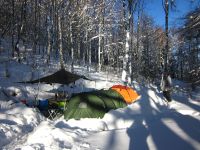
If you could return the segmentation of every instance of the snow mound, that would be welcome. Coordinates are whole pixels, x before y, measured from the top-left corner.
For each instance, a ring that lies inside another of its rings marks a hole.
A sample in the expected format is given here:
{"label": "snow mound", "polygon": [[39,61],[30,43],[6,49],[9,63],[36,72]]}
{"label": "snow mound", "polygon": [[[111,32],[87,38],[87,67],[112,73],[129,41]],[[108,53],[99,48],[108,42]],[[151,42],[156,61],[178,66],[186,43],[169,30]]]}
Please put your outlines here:
{"label": "snow mound", "polygon": [[1,121],[0,128],[0,140],[1,138],[0,147],[1,147],[17,139],[30,132],[40,123],[43,118],[36,110],[31,108],[27,108],[25,105],[21,104],[17,103],[19,104],[13,104],[12,108],[5,111],[1,112],[0,117],[0,123]]}

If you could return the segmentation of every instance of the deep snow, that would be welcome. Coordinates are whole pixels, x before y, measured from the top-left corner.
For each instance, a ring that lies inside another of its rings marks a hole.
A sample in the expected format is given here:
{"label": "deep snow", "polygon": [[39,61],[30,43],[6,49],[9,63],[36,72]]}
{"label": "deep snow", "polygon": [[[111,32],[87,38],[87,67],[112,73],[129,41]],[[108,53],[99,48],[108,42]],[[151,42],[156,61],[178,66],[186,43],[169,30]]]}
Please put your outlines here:
{"label": "deep snow", "polygon": [[[101,119],[64,120],[63,117],[55,120],[50,120],[42,116],[36,108],[29,108],[21,103],[15,103],[22,99],[26,99],[33,103],[33,98],[44,99],[54,95],[48,91],[58,89],[64,89],[70,92],[79,92],[97,89],[108,88],[115,84],[120,84],[120,79],[115,75],[102,72],[98,73],[94,72],[88,73],[84,67],[75,66],[75,71],[89,77],[95,81],[78,80],[73,88],[56,84],[51,85],[38,83],[34,85],[30,84],[20,84],[15,82],[34,79],[54,72],[58,69],[58,64],[54,62],[48,67],[38,62],[36,69],[31,62],[21,64],[17,63],[13,60],[6,61],[6,59],[1,59],[0,70],[0,149],[7,150],[65,150],[69,149],[78,150],[127,150],[143,150],[147,149],[154,150],[171,150],[176,149],[187,150],[200,149],[200,87],[195,91],[189,93],[187,84],[178,81],[174,81],[174,91],[172,97],[174,101],[168,104],[162,99],[164,99],[158,87],[150,84],[140,85],[134,82],[133,86],[142,97],[136,102],[124,108],[110,111]],[[5,66],[8,66],[9,77],[6,77],[6,71]],[[18,95],[12,96],[13,91]]]}

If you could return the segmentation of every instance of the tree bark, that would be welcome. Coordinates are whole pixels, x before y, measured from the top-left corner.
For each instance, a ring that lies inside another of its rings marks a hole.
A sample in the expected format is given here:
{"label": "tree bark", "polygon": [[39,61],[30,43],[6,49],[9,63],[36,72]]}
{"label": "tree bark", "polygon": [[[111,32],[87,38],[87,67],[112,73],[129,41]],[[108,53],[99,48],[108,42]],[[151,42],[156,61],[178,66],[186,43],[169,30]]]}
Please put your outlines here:
{"label": "tree bark", "polygon": [[74,68],[74,53],[73,42],[74,44],[73,39],[73,35],[72,31],[73,33],[72,28],[72,19],[70,22],[70,38],[71,52],[71,60],[72,58],[71,67],[71,72],[73,72]]}
{"label": "tree bark", "polygon": [[123,0],[123,6],[125,27],[126,34],[125,43],[125,52],[123,60],[123,67],[122,76],[122,80],[124,83],[125,84],[129,83],[130,85],[131,81],[130,75],[131,73],[131,67],[129,53],[130,55],[130,28],[131,20],[132,12],[130,6],[131,8],[131,5],[132,1],[128,1],[128,15],[126,15],[126,2],[127,1]]}
{"label": "tree bark", "polygon": [[169,46],[169,40],[168,31],[169,33],[168,28],[168,22],[169,8],[169,0],[165,0],[165,39],[166,37],[165,42],[166,40],[164,55],[164,68],[165,72],[168,71],[169,67],[168,69],[169,65],[168,67],[168,63],[169,59],[168,61]]}
{"label": "tree bark", "polygon": [[102,67],[101,58],[101,53],[102,55],[101,46],[101,33],[102,27],[100,26],[102,26],[100,22],[99,27],[99,36],[98,49],[98,71],[101,71],[101,65]]}
{"label": "tree bark", "polygon": [[51,38],[50,25],[50,21],[51,23],[50,18],[48,15],[47,20],[47,33],[48,39],[47,52],[47,63],[49,63],[50,59],[51,45]]}
{"label": "tree bark", "polygon": [[36,46],[37,48],[37,4],[38,6],[37,0],[35,0],[34,3],[34,10],[35,8],[34,17],[34,35],[33,48],[33,52],[36,53],[36,48],[37,50]]}
{"label": "tree bark", "polygon": [[12,0],[12,57],[14,57],[15,47],[14,41],[15,27],[15,0]]}
{"label": "tree bark", "polygon": [[60,65],[61,69],[64,69],[64,64],[63,51],[62,36],[61,20],[60,14],[58,14],[58,25],[59,39],[59,46],[60,60]]}

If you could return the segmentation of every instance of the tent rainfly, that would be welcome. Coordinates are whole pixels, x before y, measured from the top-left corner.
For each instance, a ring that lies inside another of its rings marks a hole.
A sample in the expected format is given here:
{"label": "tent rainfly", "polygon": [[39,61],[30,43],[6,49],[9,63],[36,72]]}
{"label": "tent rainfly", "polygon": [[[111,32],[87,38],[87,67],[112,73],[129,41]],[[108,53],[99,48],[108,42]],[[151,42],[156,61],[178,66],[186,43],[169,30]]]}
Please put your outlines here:
{"label": "tent rainfly", "polygon": [[126,102],[128,104],[130,104],[139,99],[140,99],[141,96],[134,90],[131,88],[126,86],[120,85],[115,85],[110,88],[118,92],[123,98]]}
{"label": "tent rainfly", "polygon": [[111,110],[112,109],[116,109],[125,107],[128,104],[132,103],[139,99],[140,97],[137,93],[137,92],[130,88],[125,86],[119,85],[111,87],[109,90],[103,90],[88,92],[80,93],[75,95],[66,103],[64,111],[64,118],[67,120],[71,119],[92,118],[103,118],[104,114]]}

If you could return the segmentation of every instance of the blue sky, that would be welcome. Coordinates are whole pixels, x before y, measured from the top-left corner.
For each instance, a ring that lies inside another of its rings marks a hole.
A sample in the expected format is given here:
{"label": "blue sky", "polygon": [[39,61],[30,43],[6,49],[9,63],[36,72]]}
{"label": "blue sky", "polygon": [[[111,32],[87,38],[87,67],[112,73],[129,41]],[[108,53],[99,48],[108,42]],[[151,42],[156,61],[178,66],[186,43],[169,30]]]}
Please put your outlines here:
{"label": "blue sky", "polygon": [[[191,3],[192,0],[174,0],[176,1],[176,10],[172,11],[170,9],[169,16],[169,26],[173,26],[174,24],[174,22],[177,26],[180,25],[181,21],[181,17],[185,14],[191,10],[193,10],[200,2],[200,0],[193,0],[195,2]],[[155,23],[163,27],[164,27],[165,23],[165,16],[164,11],[162,5],[162,0],[144,0],[147,2],[145,8],[146,12],[151,16],[154,18]]]}

